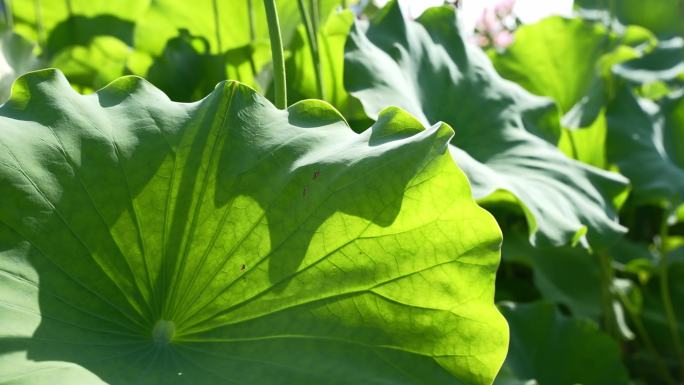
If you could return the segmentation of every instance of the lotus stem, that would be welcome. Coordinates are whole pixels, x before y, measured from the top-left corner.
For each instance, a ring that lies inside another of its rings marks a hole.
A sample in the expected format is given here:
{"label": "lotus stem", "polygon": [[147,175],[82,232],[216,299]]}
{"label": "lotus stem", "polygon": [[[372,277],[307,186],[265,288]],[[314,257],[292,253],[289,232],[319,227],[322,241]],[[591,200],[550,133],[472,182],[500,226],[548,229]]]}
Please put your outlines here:
{"label": "lotus stem", "polygon": [[615,312],[613,308],[613,299],[614,301],[612,287],[614,276],[612,268],[612,258],[605,250],[598,252],[601,269],[601,286],[603,318],[603,325],[606,332],[612,337],[619,340],[619,334],[617,330],[617,324]]}
{"label": "lotus stem", "polygon": [[47,48],[45,44],[45,37],[43,21],[42,10],[41,4],[40,0],[34,0],[34,7],[36,22],[37,41],[40,48],[47,52]]}
{"label": "lotus stem", "polygon": [[14,24],[13,17],[11,0],[3,0],[3,8],[5,19],[6,24],[9,31],[13,31],[14,29]]}
{"label": "lotus stem", "polygon": [[215,35],[217,43],[218,51],[219,55],[223,53],[223,50],[221,38],[221,32],[219,12],[218,5],[218,0],[212,0],[213,11],[215,31]]}
{"label": "lotus stem", "polygon": [[74,19],[74,14],[73,5],[71,0],[65,0],[65,4],[67,11],[68,30],[72,40],[77,41],[79,36],[78,25]]}
{"label": "lotus stem", "polygon": [[269,30],[269,34],[271,45],[272,57],[274,76],[274,84],[275,106],[280,109],[287,109],[287,97],[286,78],[283,47],[281,31],[277,11],[276,0],[264,0],[265,7]]}
{"label": "lotus stem", "polygon": [[667,209],[664,213],[660,228],[658,248],[660,256],[660,290],[662,298],[664,310],[668,326],[679,362],[681,376],[684,377],[684,348],[682,345],[680,332],[678,324],[677,316],[675,312],[670,293],[669,280],[669,269],[668,252],[666,242],[669,230],[668,224],[668,220],[671,210]]}
{"label": "lotus stem", "polygon": [[223,77],[225,78],[227,77],[226,70],[226,58],[223,49],[222,41],[221,36],[221,32],[220,15],[218,5],[218,0],[212,0],[212,2],[214,17],[215,35],[217,43],[218,54],[220,55],[221,59]]}
{"label": "lotus stem", "polygon": [[320,18],[319,13],[319,1],[317,0],[309,0],[309,3],[311,19],[314,36],[318,36],[319,26],[319,22]]}
{"label": "lotus stem", "polygon": [[619,296],[620,299],[630,318],[636,329],[637,334],[642,341],[648,352],[654,357],[656,365],[664,382],[668,385],[677,385],[668,370],[667,366],[661,355],[657,350],[650,335],[645,327],[637,310],[635,310],[629,300],[624,296]]}

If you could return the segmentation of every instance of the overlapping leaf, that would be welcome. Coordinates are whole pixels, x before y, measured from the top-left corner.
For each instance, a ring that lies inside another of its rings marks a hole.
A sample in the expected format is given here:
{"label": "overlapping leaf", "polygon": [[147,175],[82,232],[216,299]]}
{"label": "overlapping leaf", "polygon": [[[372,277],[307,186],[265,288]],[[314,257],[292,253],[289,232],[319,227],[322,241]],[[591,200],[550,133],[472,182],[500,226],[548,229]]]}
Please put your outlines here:
{"label": "overlapping leaf", "polygon": [[362,134],[354,134],[330,105],[317,101],[300,102],[282,112],[241,83],[222,84],[200,103],[176,104],[140,78],[122,78],[89,97],[76,94],[60,73],[49,69],[19,78],[10,101],[0,109],[0,323],[0,381],[19,385],[58,384],[166,385],[181,384],[490,384],[504,359],[507,343],[507,326],[493,304],[494,276],[499,260],[500,232],[493,218],[474,203],[466,179],[445,152],[453,131],[442,123],[427,130],[407,113],[391,108],[379,114],[377,123]]}
{"label": "overlapping leaf", "polygon": [[[444,121],[455,127],[456,135],[450,148],[456,161],[468,175],[476,197],[493,201],[503,199],[516,201],[526,213],[532,243],[559,245],[586,240],[597,245],[610,243],[625,230],[617,223],[612,199],[622,191],[626,183],[623,177],[587,166],[566,157],[554,146],[559,130],[559,118],[555,106],[547,99],[531,95],[518,86],[499,77],[486,57],[480,50],[465,43],[459,33],[453,8],[445,7],[429,9],[416,22],[405,20],[397,4],[393,1],[366,27],[359,23],[354,26],[347,42],[345,62],[345,84],[352,95],[360,99],[367,114],[374,118],[388,104],[403,107],[426,123]],[[501,190],[513,195],[507,197]]]}

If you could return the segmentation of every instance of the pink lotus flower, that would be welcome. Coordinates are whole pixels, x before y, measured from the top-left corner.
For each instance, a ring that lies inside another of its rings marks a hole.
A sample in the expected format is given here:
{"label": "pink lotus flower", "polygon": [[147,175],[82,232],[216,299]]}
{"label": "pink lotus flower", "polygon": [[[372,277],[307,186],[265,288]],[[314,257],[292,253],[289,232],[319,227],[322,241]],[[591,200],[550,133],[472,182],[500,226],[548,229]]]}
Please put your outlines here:
{"label": "pink lotus flower", "polygon": [[505,30],[500,32],[494,37],[493,45],[497,47],[502,48],[508,47],[509,45],[513,43],[514,39],[514,35],[509,31]]}
{"label": "pink lotus flower", "polygon": [[514,40],[513,32],[518,25],[518,21],[513,14],[513,9],[517,0],[501,0],[493,6],[485,9],[477,21],[474,41],[482,47],[504,48],[510,45]]}
{"label": "pink lotus flower", "polygon": [[516,1],[517,0],[502,0],[495,4],[493,8],[493,9],[496,14],[503,15],[507,15],[511,14],[515,5]]}

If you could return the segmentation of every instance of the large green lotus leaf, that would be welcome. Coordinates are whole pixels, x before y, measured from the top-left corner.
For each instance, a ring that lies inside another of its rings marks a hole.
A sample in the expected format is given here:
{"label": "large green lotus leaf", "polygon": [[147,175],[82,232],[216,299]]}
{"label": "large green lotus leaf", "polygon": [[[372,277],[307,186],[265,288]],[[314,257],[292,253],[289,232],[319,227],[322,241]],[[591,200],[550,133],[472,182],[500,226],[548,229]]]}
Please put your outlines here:
{"label": "large green lotus leaf", "polygon": [[0,102],[4,102],[9,98],[11,86],[15,79],[24,73],[37,69],[41,64],[40,60],[33,53],[35,46],[30,42],[21,36],[11,32],[5,32],[0,35]]}
{"label": "large green lotus leaf", "polygon": [[[346,39],[354,19],[354,15],[351,11],[347,10],[342,12],[333,11],[320,31],[318,39],[324,91],[323,99],[329,102],[341,112],[350,124],[367,119],[359,102],[355,99],[345,90],[343,81],[344,53]],[[288,98],[294,101],[308,99],[319,98],[317,88],[313,62],[304,25],[300,25],[292,40],[290,47],[291,54],[286,62],[288,89]]]}
{"label": "large green lotus leaf", "polygon": [[[359,22],[353,27],[347,42],[345,61],[345,85],[352,95],[360,99],[368,116],[376,118],[385,105],[396,105],[416,115],[425,124],[443,121],[455,127],[456,133],[450,149],[456,161],[466,172],[477,198],[517,200],[527,218],[531,241],[538,244],[561,245],[587,239],[597,245],[610,243],[625,230],[617,223],[612,199],[623,190],[626,182],[622,177],[571,160],[555,147],[560,125],[557,110],[550,100],[529,94],[519,86],[498,76],[485,54],[476,47],[466,44],[459,32],[454,11],[451,7],[430,8],[416,21],[405,20],[396,2],[391,2],[367,27]],[[508,191],[515,198],[507,197],[501,191]]]}
{"label": "large green lotus leaf", "polygon": [[59,71],[45,70],[18,79],[9,102],[0,109],[0,363],[0,383],[25,384],[311,384],[490,384],[505,357],[508,335],[506,323],[493,304],[495,272],[499,261],[500,231],[492,216],[474,203],[467,181],[446,152],[453,131],[443,123],[427,129],[401,109],[384,110],[376,124],[362,134],[353,133],[334,109],[321,101],[305,101],[282,111],[239,82],[222,83],[205,100],[190,104],[175,103],[139,77],[122,78],[94,94],[83,96],[74,92]]}
{"label": "large green lotus leaf", "polygon": [[659,103],[637,97],[626,87],[622,87],[608,109],[608,148],[607,153],[609,161],[617,165],[622,173],[630,179],[635,198],[642,202],[667,202],[675,208],[684,201],[684,98],[681,93],[664,99]]}
{"label": "large green lotus leaf", "polygon": [[562,385],[626,385],[630,383],[626,369],[621,362],[618,345],[607,335],[599,331],[594,323],[586,320],[565,317],[560,314],[553,305],[545,303],[534,303],[525,305],[503,304],[502,310],[511,327],[511,344],[501,376],[496,378],[495,385],[537,383],[541,385],[549,384]]}

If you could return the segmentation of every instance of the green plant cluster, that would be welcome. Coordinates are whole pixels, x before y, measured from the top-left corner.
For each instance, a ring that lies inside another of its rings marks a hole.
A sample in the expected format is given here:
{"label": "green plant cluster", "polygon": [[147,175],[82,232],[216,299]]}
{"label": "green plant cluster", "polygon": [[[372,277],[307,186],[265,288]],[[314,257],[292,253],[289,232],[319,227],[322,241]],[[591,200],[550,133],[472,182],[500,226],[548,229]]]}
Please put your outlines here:
{"label": "green plant cluster", "polygon": [[[431,8],[413,20],[395,0],[380,8],[340,0],[62,0],[4,0],[0,49],[0,261],[0,384],[33,385],[395,384],[400,385],[684,385],[684,0],[576,0],[574,18],[554,16],[516,28],[512,45],[481,50],[462,29],[455,4]],[[274,35],[281,37],[285,50],[270,50]]]}

